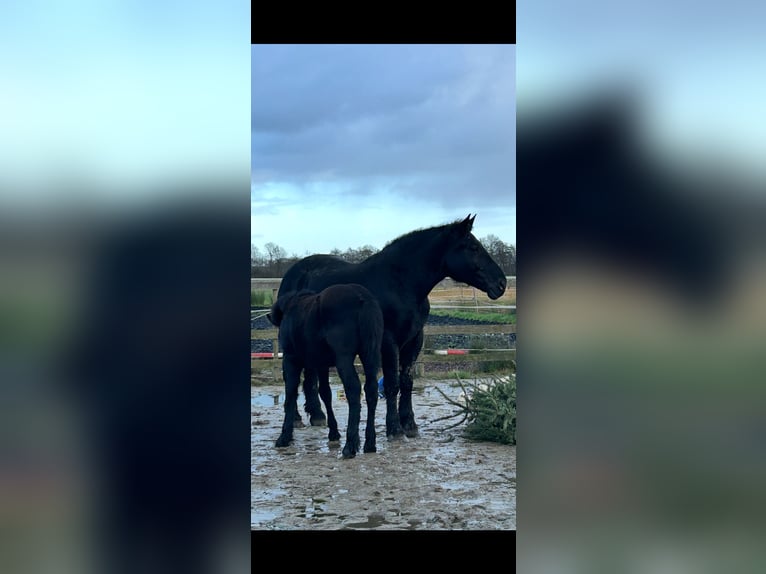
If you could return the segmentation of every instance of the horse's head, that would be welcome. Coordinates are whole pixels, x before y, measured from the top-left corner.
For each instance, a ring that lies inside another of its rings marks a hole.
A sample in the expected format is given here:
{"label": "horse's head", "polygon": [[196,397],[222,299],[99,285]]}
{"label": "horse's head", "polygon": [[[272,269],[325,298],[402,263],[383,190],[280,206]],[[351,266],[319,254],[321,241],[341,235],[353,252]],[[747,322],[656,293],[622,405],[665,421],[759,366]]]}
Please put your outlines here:
{"label": "horse's head", "polygon": [[457,281],[470,285],[486,293],[493,300],[497,299],[504,294],[506,287],[506,279],[505,275],[486,250],[471,232],[475,216],[469,216],[465,220],[456,223],[448,229],[449,237],[449,244],[444,256],[443,262],[445,267],[446,275]]}

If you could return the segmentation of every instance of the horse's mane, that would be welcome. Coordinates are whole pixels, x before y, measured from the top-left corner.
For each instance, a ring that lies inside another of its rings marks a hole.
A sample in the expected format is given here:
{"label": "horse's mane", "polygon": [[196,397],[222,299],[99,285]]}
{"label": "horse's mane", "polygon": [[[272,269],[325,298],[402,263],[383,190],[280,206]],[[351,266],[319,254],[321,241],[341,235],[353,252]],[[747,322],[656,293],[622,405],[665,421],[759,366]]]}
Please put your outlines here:
{"label": "horse's mane", "polygon": [[420,228],[402,235],[388,242],[379,253],[414,249],[431,239],[443,236],[447,232],[463,223],[463,220],[459,219],[450,223],[426,228]]}

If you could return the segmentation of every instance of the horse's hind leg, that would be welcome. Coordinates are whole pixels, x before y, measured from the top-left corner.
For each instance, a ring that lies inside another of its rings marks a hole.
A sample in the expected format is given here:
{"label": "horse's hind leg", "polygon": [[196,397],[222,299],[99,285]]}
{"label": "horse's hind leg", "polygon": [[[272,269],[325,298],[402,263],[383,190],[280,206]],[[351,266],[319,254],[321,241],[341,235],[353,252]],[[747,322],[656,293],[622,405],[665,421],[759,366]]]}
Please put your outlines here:
{"label": "horse's hind leg", "polygon": [[328,440],[332,442],[339,441],[340,439],[337,422],[332,409],[332,395],[329,383],[329,369],[322,369],[318,372],[319,386],[319,394],[324,404],[327,411],[327,416],[329,431]]}
{"label": "horse's hind leg", "polygon": [[382,364],[384,379],[384,390],[386,397],[386,433],[389,440],[402,438],[404,435],[397,409],[397,396],[399,392],[399,353],[398,348],[390,333],[385,332],[381,348]]}
{"label": "horse's hind leg", "polygon": [[297,407],[298,388],[300,380],[300,367],[285,357],[283,361],[283,376],[285,384],[285,399],[284,408],[285,416],[281,433],[276,442],[276,447],[287,447],[293,439],[294,418]]}
{"label": "horse's hind leg", "polygon": [[367,420],[365,432],[364,453],[376,452],[375,410],[377,405],[378,395],[377,369],[372,369],[365,365],[365,374],[366,380],[364,389],[367,408]]}
{"label": "horse's hind leg", "polygon": [[317,388],[317,372],[313,369],[305,369],[303,387],[305,398],[305,403],[304,410],[308,413],[311,426],[324,426],[327,422],[326,416],[322,410],[319,400],[319,396]]}
{"label": "horse's hind leg", "polygon": [[412,371],[423,344],[423,331],[421,330],[418,335],[404,345],[400,351],[400,375],[399,382],[400,386],[399,415],[400,422],[405,434],[410,438],[418,436],[418,428],[414,419],[414,413],[412,407],[412,398],[413,382]]}
{"label": "horse's hind leg", "polygon": [[361,384],[353,363],[354,355],[348,357],[338,357],[337,365],[337,369],[343,384],[349,408],[349,412],[346,437],[346,443],[343,448],[342,453],[343,458],[354,458],[359,449],[360,438],[359,437],[359,428],[361,405]]}

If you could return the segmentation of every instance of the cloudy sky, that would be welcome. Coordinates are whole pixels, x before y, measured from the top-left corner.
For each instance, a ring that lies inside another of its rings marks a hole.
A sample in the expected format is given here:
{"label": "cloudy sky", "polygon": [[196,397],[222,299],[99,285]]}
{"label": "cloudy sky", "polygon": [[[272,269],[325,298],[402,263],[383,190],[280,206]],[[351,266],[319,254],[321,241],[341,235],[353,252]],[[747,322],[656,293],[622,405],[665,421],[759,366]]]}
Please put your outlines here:
{"label": "cloudy sky", "polygon": [[693,159],[695,165],[712,161],[731,164],[737,172],[752,171],[766,178],[766,126],[763,109],[766,98],[766,75],[764,71],[766,4],[749,0],[733,0],[723,3],[707,3],[704,10],[689,0],[678,1],[650,0],[640,3],[622,3],[609,0],[586,0],[576,3],[553,0],[519,3],[517,11],[518,42],[523,47],[518,60],[518,110],[522,115],[535,106],[564,103],[616,85],[633,89],[642,134],[668,157]]}
{"label": "cloudy sky", "polygon": [[258,248],[271,241],[298,255],[369,245],[379,248],[403,233],[477,214],[473,233],[480,238],[492,233],[509,243],[516,243],[515,140],[516,126],[515,45],[252,45],[251,64],[251,240]]}

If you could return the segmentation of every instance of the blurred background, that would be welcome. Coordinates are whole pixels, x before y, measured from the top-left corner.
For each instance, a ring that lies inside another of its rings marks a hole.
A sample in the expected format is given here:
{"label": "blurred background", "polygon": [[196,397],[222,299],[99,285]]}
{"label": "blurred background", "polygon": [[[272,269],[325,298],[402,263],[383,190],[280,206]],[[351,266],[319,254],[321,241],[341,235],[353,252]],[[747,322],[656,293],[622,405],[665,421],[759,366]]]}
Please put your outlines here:
{"label": "blurred background", "polygon": [[766,82],[761,71],[766,40],[760,30],[765,6],[751,2],[708,4],[652,1],[633,5],[596,0],[574,3],[547,0],[517,5],[517,145],[518,241],[523,254],[518,267],[519,439],[518,569],[522,572],[679,572],[762,571],[766,562],[762,541],[766,475],[766,427],[764,385],[766,314],[765,216]]}
{"label": "blurred background", "polygon": [[249,417],[248,302],[250,139],[250,4],[226,1],[207,6],[148,2],[34,2],[4,4],[0,29],[0,354],[0,572],[204,572],[249,571]]}
{"label": "blurred background", "polygon": [[[4,6],[0,30],[0,524],[0,572],[25,572],[158,571],[181,567],[188,572],[241,571],[246,567],[249,430],[247,337],[247,293],[250,171],[250,49],[243,40],[250,26],[250,4],[225,2],[207,6],[140,3],[32,2]],[[765,326],[764,205],[764,5],[738,0],[719,5],[651,1],[632,6],[595,0],[573,3],[543,0],[517,6],[517,238],[524,254],[519,271],[519,385],[518,568],[524,572],[705,572],[762,570],[766,424],[763,387]]]}

